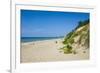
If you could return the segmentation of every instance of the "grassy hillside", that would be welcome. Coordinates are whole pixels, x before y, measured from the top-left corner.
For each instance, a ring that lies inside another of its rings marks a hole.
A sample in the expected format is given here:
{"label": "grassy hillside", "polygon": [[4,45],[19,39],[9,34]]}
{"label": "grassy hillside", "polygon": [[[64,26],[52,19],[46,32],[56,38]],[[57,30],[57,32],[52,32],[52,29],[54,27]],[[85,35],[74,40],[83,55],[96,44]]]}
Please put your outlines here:
{"label": "grassy hillside", "polygon": [[64,45],[61,49],[64,53],[65,54],[73,53],[76,54],[77,53],[76,50],[79,49],[88,49],[89,47],[89,20],[84,20],[86,21],[81,21],[79,22],[77,27],[65,36],[64,41],[62,42]]}

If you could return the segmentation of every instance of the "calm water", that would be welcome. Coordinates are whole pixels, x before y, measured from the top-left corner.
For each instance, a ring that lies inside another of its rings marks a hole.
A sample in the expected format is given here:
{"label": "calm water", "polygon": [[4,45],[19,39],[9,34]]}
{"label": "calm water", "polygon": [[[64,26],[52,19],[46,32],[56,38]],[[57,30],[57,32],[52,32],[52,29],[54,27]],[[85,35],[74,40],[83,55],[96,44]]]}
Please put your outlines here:
{"label": "calm water", "polygon": [[36,41],[47,40],[60,38],[64,38],[62,37],[21,37],[21,42],[29,42]]}

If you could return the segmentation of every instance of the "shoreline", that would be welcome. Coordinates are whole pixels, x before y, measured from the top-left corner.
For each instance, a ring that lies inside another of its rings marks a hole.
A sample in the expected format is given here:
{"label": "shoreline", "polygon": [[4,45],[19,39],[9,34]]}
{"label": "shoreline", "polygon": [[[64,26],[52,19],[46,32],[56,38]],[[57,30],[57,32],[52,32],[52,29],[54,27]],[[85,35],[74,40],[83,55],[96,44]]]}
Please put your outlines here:
{"label": "shoreline", "polygon": [[40,40],[28,42],[21,42],[22,45],[26,44],[30,44],[40,42],[44,42],[51,41],[55,41],[62,40],[62,42],[64,38],[59,38],[55,39],[56,38],[52,39]]}

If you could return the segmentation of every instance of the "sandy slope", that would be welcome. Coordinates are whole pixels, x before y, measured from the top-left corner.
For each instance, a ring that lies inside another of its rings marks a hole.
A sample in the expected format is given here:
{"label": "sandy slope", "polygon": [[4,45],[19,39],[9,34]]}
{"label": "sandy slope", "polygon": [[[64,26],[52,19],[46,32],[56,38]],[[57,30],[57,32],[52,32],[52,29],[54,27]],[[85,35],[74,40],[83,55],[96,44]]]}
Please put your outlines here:
{"label": "sandy slope", "polygon": [[63,54],[63,52],[60,52],[59,48],[64,46],[63,45],[61,42],[62,42],[62,39],[52,39],[54,40],[49,40],[39,41],[27,43],[22,43],[21,46],[21,63],[37,62],[41,62],[52,61],[61,61],[74,60],[78,60],[89,59],[89,53],[88,49],[85,49],[86,53],[83,53],[84,50],[80,49],[76,50],[79,52],[76,54]]}

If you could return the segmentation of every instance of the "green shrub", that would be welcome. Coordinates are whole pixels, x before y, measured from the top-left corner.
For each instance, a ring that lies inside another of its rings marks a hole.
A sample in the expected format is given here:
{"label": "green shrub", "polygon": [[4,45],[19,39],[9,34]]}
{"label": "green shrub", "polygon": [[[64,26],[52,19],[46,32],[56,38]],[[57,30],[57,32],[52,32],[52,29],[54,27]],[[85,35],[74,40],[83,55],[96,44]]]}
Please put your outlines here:
{"label": "green shrub", "polygon": [[68,54],[72,53],[72,47],[70,45],[66,45],[68,46],[63,47],[64,54]]}
{"label": "green shrub", "polygon": [[72,46],[68,45],[67,44],[67,48],[70,50],[72,50]]}
{"label": "green shrub", "polygon": [[69,42],[71,44],[73,44],[74,43],[74,39],[70,39]]}
{"label": "green shrub", "polygon": [[65,40],[61,43],[66,44],[68,44],[68,42],[69,41]]}
{"label": "green shrub", "polygon": [[74,29],[78,29],[78,28],[83,26],[89,23],[90,22],[88,18],[87,20],[83,21],[79,21],[78,24],[78,26]]}
{"label": "green shrub", "polygon": [[74,33],[72,37],[73,38],[79,35],[79,33]]}
{"label": "green shrub", "polygon": [[68,44],[68,40],[70,39],[73,34],[73,31],[71,31],[71,32],[67,34],[67,35],[62,43],[64,44]]}

